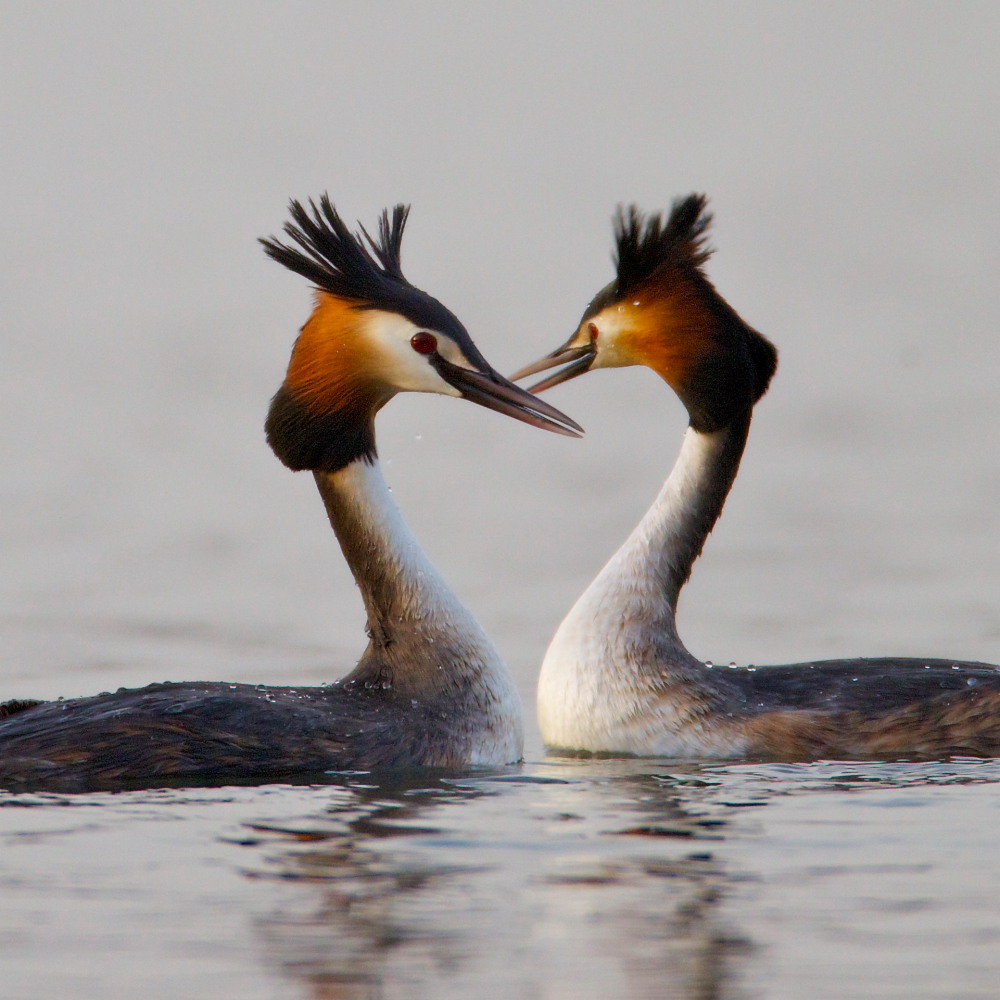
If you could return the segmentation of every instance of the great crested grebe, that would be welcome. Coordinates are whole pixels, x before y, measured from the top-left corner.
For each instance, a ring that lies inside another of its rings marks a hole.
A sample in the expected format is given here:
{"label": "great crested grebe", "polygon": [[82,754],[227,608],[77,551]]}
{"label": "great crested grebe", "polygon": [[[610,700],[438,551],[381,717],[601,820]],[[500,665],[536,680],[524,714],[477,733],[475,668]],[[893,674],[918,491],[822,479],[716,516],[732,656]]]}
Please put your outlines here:
{"label": "great crested grebe", "polygon": [[538,392],[595,368],[646,365],[662,377],[685,405],[690,421],[677,461],[649,511],[562,621],[544,658],[538,686],[538,716],[543,739],[549,748],[576,751],[676,756],[813,758],[903,754],[934,757],[950,754],[1000,755],[1000,668],[986,664],[937,659],[848,659],[756,668],[714,669],[691,654],[679,638],[674,617],[678,596],[724,504],[744,450],[754,405],[766,391],[778,357],[770,342],[746,324],[719,295],[702,270],[708,255],[706,198],[694,195],[675,202],[668,219],[620,209],[616,221],[617,275],[589,304],[572,338],[552,354],[514,374],[515,380],[563,364],[567,366],[531,388]]}
{"label": "great crested grebe", "polygon": [[93,786],[121,783],[253,781],[281,775],[342,770],[511,763],[522,756],[522,711],[515,684],[491,642],[435,570],[400,517],[379,469],[373,427],[375,413],[398,391],[424,391],[464,398],[541,428],[578,437],[577,423],[502,377],[488,364],[456,317],[438,301],[409,283],[401,273],[400,244],[409,209],[401,205],[382,215],[377,238],[350,231],[325,195],[310,211],[294,201],[285,231],[297,247],[262,239],[269,256],[317,285],[315,309],[297,338],[284,382],[272,401],[266,424],[267,440],[284,465],[313,472],[330,521],[360,589],[368,619],[369,644],[354,671],[332,686],[308,688],[219,683],[169,683],[59,702],[9,702],[0,707],[0,785]]}

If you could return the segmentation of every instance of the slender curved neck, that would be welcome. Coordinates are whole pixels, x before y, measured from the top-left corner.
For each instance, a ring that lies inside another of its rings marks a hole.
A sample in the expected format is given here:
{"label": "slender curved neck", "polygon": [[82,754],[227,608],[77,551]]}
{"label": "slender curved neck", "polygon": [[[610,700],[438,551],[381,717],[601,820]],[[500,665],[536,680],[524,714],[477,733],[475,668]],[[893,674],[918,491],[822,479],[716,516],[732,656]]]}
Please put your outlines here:
{"label": "slender curved neck", "polygon": [[666,641],[679,650],[684,649],[676,633],[675,616],[678,597],[704,544],[721,511],[735,477],[749,431],[750,411],[726,427],[709,433],[687,428],[679,456],[654,502],[627,539],[592,584],[595,598],[628,624],[633,636],[644,633],[651,641]]}
{"label": "slender curved neck", "polygon": [[359,459],[334,472],[315,472],[314,476],[332,526],[361,593],[368,617],[368,623],[374,637],[388,636],[393,620],[419,613],[428,600],[437,598],[440,590],[452,596],[400,515],[377,461]]}
{"label": "slender curved neck", "polygon": [[726,427],[708,432],[688,427],[678,458],[651,507],[576,603],[558,628],[543,663],[538,690],[539,723],[547,745],[644,753],[655,752],[681,755],[702,750],[706,744],[699,735],[709,719],[721,717],[739,704],[739,694],[723,671],[712,671],[685,647],[676,628],[677,598],[722,508],[737,471],[749,428],[749,409]]}
{"label": "slender curved neck", "polygon": [[334,472],[314,472],[330,521],[361,593],[368,619],[369,646],[357,668],[348,679],[372,681],[415,690],[449,686],[470,673],[503,666],[485,634],[440,576],[401,517],[376,459],[361,458]]}
{"label": "slender curved neck", "polygon": [[694,562],[700,554],[708,535],[718,519],[736,476],[748,435],[751,415],[749,411],[727,427],[711,432],[700,432],[688,427],[676,463],[656,499],[637,529],[647,535],[649,556],[657,565],[667,601],[675,608],[680,591],[689,578]]}

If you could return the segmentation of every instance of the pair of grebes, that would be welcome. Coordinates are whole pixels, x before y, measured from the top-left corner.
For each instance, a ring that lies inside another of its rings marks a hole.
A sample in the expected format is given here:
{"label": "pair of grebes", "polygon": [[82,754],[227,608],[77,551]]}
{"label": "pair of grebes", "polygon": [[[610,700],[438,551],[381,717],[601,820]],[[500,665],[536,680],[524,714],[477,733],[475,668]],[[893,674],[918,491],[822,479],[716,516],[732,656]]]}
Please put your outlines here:
{"label": "pair of grebes", "polygon": [[438,301],[406,281],[401,268],[401,242],[408,209],[383,212],[377,234],[351,231],[327,197],[307,207],[292,201],[287,243],[263,239],[267,254],[316,286],[316,306],[294,345],[285,381],[273,399],[266,424],[267,439],[279,459],[292,470],[310,470],[365,604],[370,641],[356,668],[341,680],[315,689],[220,683],[170,683],[57,702],[12,701],[0,706],[0,785],[91,787],[116,784],[246,782],[342,771],[508,764],[523,756],[522,708],[514,682],[489,639],[435,570],[402,520],[380,471],[374,431],[375,414],[399,391],[433,392],[463,398],[546,430],[576,437],[580,425],[532,394],[597,368],[645,365],[660,375],[685,405],[690,419],[676,463],[648,512],[562,621],[543,660],[538,689],[538,717],[544,741],[554,751],[667,757],[812,759],[887,756],[1000,755],[1000,667],[938,659],[855,659],[716,671],[690,653],[677,634],[677,598],[727,498],[745,446],[753,411],[776,369],[776,350],[723,300],[706,275],[708,215],[704,196],[676,200],[668,217],[621,210],[615,220],[616,276],[590,303],[573,335],[561,348],[512,376],[516,379],[553,368],[558,370],[526,392],[491,368],[459,320]]}

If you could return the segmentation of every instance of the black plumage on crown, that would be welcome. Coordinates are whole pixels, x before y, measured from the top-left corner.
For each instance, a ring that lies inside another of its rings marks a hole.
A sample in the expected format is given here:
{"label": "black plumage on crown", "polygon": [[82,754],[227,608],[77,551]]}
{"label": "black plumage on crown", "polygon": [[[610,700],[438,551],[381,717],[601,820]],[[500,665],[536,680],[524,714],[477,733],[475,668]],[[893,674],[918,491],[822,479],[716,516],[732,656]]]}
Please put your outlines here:
{"label": "black plumage on crown", "polygon": [[401,204],[395,206],[390,217],[388,210],[383,210],[379,222],[378,240],[373,239],[362,226],[360,233],[352,233],[325,193],[317,204],[310,199],[309,210],[295,199],[289,203],[293,221],[284,225],[284,231],[301,249],[286,245],[273,238],[260,239],[269,257],[314,282],[318,287],[335,295],[372,305],[393,296],[393,286],[400,285],[411,287],[402,274],[400,253],[402,236],[410,208]]}
{"label": "black plumage on crown", "polygon": [[651,277],[655,271],[665,264],[699,269],[712,253],[707,243],[707,233],[713,217],[707,210],[707,197],[701,193],[674,200],[666,224],[659,212],[644,216],[635,205],[619,207],[614,223],[616,250],[615,260],[617,271],[615,295],[623,298]]}
{"label": "black plumage on crown", "polygon": [[412,285],[403,275],[401,265],[401,242],[410,207],[398,203],[392,210],[382,210],[376,239],[362,226],[357,234],[350,230],[325,193],[317,204],[310,199],[307,208],[296,199],[289,202],[292,221],[285,224],[284,232],[298,247],[287,245],[272,237],[260,240],[270,258],[311,281],[320,289],[336,296],[357,301],[361,308],[375,308],[399,313],[419,326],[449,334],[466,352],[470,359],[483,360],[459,320],[436,299]]}
{"label": "black plumage on crown", "polygon": [[652,281],[660,293],[679,282],[699,305],[696,318],[703,332],[707,325],[713,328],[716,348],[708,351],[686,374],[678,392],[689,411],[692,428],[705,432],[729,425],[736,412],[747,412],[766,390],[777,365],[777,352],[768,340],[744,322],[715,289],[702,268],[712,251],[708,244],[708,232],[712,219],[705,194],[692,194],[674,201],[665,223],[660,212],[643,215],[635,205],[619,208],[614,221],[617,276],[593,301],[584,316],[584,321],[616,302],[628,298]]}

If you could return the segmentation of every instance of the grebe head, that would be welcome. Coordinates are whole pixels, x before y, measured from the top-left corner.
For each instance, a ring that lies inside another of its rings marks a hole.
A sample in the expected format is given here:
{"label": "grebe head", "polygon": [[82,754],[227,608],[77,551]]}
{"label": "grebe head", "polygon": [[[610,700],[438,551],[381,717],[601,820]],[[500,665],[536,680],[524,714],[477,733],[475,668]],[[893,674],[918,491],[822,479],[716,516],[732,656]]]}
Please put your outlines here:
{"label": "grebe head", "polygon": [[334,471],[361,457],[372,458],[375,453],[373,422],[376,412],[399,391],[432,392],[465,398],[535,426],[575,437],[583,430],[564,414],[508,381],[490,366],[456,316],[434,298],[409,283],[401,271],[400,245],[409,209],[401,204],[382,214],[376,239],[363,228],[352,234],[325,194],[318,204],[291,202],[292,219],[283,229],[297,247],[271,239],[260,240],[271,258],[316,283],[316,307],[295,342],[285,381],[272,401],[266,425],[268,443],[289,468]]}
{"label": "grebe head", "polygon": [[592,299],[571,338],[555,352],[515,373],[514,380],[561,365],[565,367],[532,387],[536,393],[596,368],[644,365],[655,371],[673,388],[688,410],[693,428],[707,432],[728,425],[736,413],[748,412],[766,390],[777,363],[777,353],[768,340],[748,326],[721,297],[702,269],[711,252],[707,245],[707,233],[711,220],[704,194],[675,200],[666,223],[658,212],[645,216],[634,206],[619,209],[614,222],[616,242],[616,277]]}

